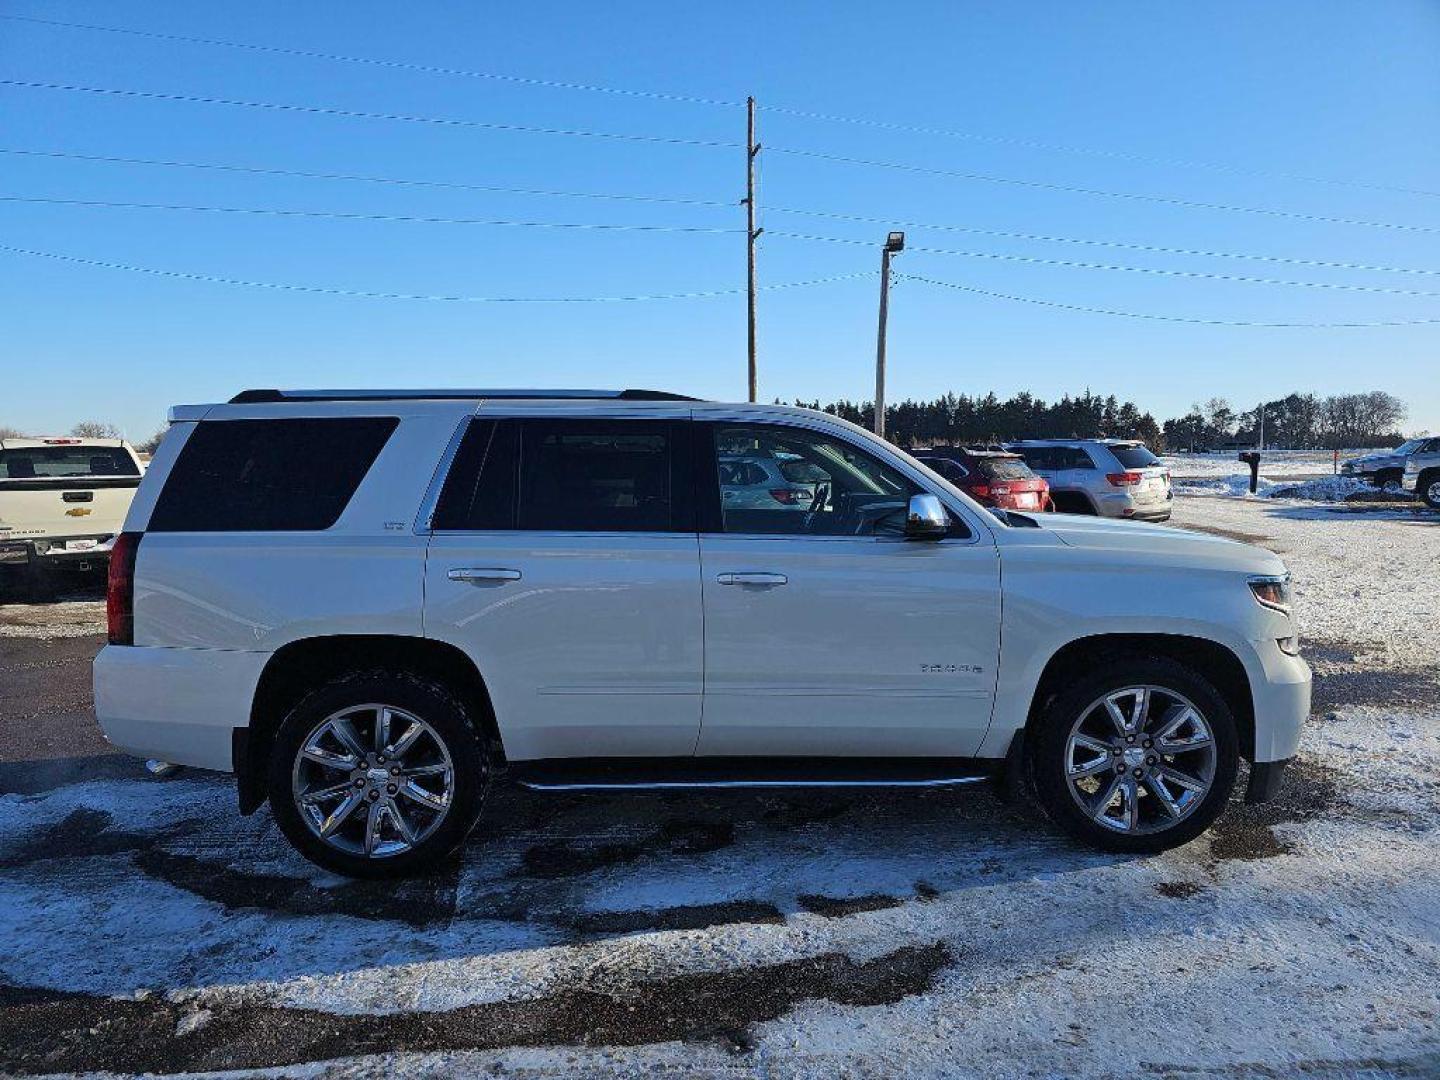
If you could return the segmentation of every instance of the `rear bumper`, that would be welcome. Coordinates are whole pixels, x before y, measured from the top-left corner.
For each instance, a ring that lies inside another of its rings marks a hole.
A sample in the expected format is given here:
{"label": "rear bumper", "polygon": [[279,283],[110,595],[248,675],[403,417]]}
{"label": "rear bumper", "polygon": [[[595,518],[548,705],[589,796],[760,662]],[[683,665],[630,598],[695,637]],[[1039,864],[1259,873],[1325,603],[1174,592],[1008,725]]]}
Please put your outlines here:
{"label": "rear bumper", "polygon": [[248,727],[255,688],[270,654],[257,652],[106,645],[97,656],[92,667],[96,716],[107,739],[118,748],[137,756],[215,770],[233,771],[233,731]]}
{"label": "rear bumper", "polygon": [[[107,561],[115,539],[113,534],[61,537],[47,537],[42,539],[0,540],[0,565],[24,565],[32,563],[41,566],[71,566],[80,564]],[[68,550],[66,546],[72,542],[81,542],[94,541],[94,546],[79,550]]]}

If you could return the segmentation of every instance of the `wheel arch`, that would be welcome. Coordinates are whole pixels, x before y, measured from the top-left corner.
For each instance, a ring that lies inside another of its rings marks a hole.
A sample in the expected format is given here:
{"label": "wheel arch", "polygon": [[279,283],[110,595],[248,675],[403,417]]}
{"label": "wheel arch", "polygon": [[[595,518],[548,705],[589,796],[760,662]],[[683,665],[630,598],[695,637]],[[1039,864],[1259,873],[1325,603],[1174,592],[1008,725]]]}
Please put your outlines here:
{"label": "wheel arch", "polygon": [[250,814],[266,801],[266,768],[277,729],[292,707],[310,690],[347,672],[375,669],[401,671],[441,681],[463,700],[489,741],[497,767],[504,764],[503,745],[485,679],[469,656],[456,646],[433,639],[399,635],[334,635],[299,639],[286,644],[272,654],[261,673],[253,697],[248,728],[237,729],[233,756],[242,814]]}
{"label": "wheel arch", "polygon": [[1073,639],[1059,648],[1046,663],[1031,697],[1024,730],[1028,732],[1066,680],[1081,672],[1124,656],[1159,656],[1171,659],[1195,670],[1213,684],[1229,706],[1237,724],[1241,755],[1251,761],[1254,757],[1256,736],[1254,700],[1248,673],[1241,659],[1226,645],[1212,639],[1181,634],[1107,633]]}

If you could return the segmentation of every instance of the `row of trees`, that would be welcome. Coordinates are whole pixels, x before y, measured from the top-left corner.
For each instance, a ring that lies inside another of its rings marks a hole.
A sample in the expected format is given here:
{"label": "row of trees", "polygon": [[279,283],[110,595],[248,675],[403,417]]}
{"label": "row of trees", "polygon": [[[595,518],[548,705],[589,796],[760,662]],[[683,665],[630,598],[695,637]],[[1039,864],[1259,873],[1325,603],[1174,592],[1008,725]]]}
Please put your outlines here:
{"label": "row of trees", "polygon": [[[1103,435],[1142,439],[1157,446],[1163,431],[1149,412],[1141,412],[1133,402],[1121,402],[1113,395],[1101,397],[1088,391],[1077,397],[1066,396],[1050,404],[1025,391],[1002,401],[993,392],[978,398],[951,392],[931,401],[906,400],[886,407],[886,434],[890,440],[901,446],[992,443],[1004,440],[1055,436],[1096,437]],[[865,427],[873,427],[874,403],[843,401],[823,405],[818,401],[795,401],[796,405],[824,411]]]}
{"label": "row of trees", "polygon": [[1381,391],[1323,397],[1308,393],[1293,393],[1244,412],[1236,412],[1225,398],[1213,398],[1192,408],[1185,416],[1167,420],[1162,428],[1166,443],[1172,450],[1261,444],[1262,412],[1264,444],[1297,449],[1336,449],[1395,445],[1404,440],[1399,428],[1407,413],[1407,407],[1397,396]]}
{"label": "row of trees", "polygon": [[[1134,403],[1087,392],[1048,403],[1025,391],[1003,400],[992,393],[979,397],[950,393],[929,401],[906,400],[886,407],[886,430],[891,441],[906,447],[940,444],[986,444],[1026,438],[1063,437],[1091,438],[1104,436],[1141,439],[1154,449],[1195,450],[1259,445],[1260,415],[1264,413],[1264,444],[1299,449],[1336,449],[1395,445],[1404,440],[1399,428],[1408,411],[1401,399],[1383,391],[1322,397],[1297,392],[1246,411],[1237,411],[1222,397],[1194,406],[1188,414],[1159,423],[1150,412],[1142,412]],[[821,410],[868,428],[873,427],[874,403],[843,400],[831,403],[797,400],[796,405]]]}

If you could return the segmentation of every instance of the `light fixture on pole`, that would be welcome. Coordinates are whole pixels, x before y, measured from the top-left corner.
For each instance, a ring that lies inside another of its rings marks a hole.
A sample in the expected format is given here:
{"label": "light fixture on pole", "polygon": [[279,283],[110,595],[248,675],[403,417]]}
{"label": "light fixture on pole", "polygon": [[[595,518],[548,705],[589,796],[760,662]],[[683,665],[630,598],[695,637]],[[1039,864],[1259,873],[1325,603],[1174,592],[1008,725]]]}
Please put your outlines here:
{"label": "light fixture on pole", "polygon": [[886,340],[891,256],[904,250],[905,232],[895,231],[889,233],[882,250],[881,276],[876,363],[876,385],[874,411],[874,432],[881,437],[885,437],[885,384]]}

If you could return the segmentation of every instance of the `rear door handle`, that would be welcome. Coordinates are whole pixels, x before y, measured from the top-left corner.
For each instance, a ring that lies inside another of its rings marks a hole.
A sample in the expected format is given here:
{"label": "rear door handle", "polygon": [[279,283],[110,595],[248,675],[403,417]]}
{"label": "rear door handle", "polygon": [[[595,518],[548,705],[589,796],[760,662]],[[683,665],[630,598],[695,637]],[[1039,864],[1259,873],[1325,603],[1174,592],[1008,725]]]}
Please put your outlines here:
{"label": "rear door handle", "polygon": [[766,572],[729,572],[718,574],[717,579],[718,583],[724,585],[734,585],[771,587],[782,586],[788,583],[788,578],[785,574]]}
{"label": "rear door handle", "polygon": [[453,581],[476,583],[500,583],[520,580],[522,575],[519,570],[504,568],[483,568],[463,567],[450,569],[447,573],[447,577]]}

